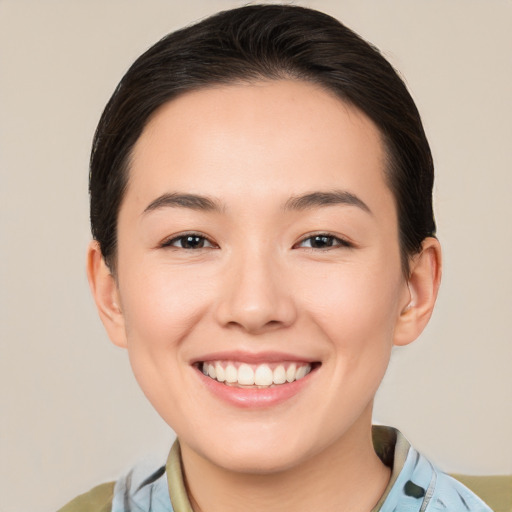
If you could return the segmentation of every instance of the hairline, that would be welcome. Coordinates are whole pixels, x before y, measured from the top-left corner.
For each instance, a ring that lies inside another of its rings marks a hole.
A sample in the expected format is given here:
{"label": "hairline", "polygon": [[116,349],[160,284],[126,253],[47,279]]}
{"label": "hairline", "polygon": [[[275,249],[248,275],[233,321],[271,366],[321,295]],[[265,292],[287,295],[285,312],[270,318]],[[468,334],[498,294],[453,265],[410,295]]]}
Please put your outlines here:
{"label": "hairline", "polygon": [[396,188],[393,183],[393,176],[397,171],[393,169],[398,163],[393,153],[393,145],[388,136],[375,120],[349,97],[338,92],[313,75],[282,69],[268,74],[258,73],[248,76],[237,76],[220,78],[204,84],[197,84],[187,89],[175,92],[157,106],[153,110],[146,118],[120,167],[120,175],[124,178],[116,214],[114,236],[110,254],[104,259],[113,277],[117,279],[118,237],[118,223],[119,215],[125,199],[130,182],[131,169],[133,165],[134,152],[137,144],[147,127],[160,110],[170,103],[186,95],[205,90],[242,85],[253,86],[257,84],[271,83],[282,81],[291,81],[313,85],[346,106],[350,107],[366,117],[376,128],[382,149],[384,181],[392,195],[397,218],[398,240],[403,275],[407,278],[409,274],[409,259],[415,254],[406,247],[402,232],[401,217]]}

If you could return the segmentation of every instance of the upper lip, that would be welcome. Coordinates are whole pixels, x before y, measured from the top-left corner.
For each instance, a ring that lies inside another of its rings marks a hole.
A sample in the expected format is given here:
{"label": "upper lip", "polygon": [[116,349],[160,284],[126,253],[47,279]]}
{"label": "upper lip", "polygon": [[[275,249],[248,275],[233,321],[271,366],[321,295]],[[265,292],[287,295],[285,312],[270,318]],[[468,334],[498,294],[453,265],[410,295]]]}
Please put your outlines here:
{"label": "upper lip", "polygon": [[245,351],[223,351],[208,353],[192,359],[190,364],[196,364],[201,362],[216,361],[235,361],[250,364],[258,364],[276,362],[287,362],[310,363],[317,362],[318,360],[311,358],[283,352],[269,351],[253,353]]}

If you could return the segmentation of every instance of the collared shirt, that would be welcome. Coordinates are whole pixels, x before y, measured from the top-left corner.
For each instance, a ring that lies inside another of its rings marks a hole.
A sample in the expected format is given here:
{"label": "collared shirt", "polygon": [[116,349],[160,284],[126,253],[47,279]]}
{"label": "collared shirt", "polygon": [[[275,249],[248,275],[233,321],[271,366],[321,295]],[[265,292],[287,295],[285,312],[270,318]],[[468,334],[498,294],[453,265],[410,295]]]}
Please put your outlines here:
{"label": "collared shirt", "polygon": [[[390,427],[373,426],[373,441],[376,452],[383,462],[392,469],[391,477],[384,494],[371,512],[492,512],[490,508],[470,490],[450,476],[438,470],[422,455],[414,449],[400,432]],[[179,443],[178,439],[172,447],[166,465],[153,470],[144,465],[138,465],[115,483],[111,508],[111,512],[193,512],[184,483]],[[73,502],[59,512],[74,512],[82,509],[70,507]],[[110,508],[104,504],[102,509],[87,508],[88,512],[99,512]]]}

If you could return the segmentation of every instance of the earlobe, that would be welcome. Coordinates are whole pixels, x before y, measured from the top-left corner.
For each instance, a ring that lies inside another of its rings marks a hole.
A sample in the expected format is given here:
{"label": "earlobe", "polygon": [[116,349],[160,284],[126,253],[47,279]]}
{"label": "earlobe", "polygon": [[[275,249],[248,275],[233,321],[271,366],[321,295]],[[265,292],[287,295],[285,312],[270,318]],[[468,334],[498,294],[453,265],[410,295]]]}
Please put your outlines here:
{"label": "earlobe", "polygon": [[408,282],[409,300],[401,309],[394,333],[394,345],[401,346],[409,344],[419,336],[427,324],[432,314],[439,288],[442,268],[440,244],[436,238],[428,237],[423,241],[421,252],[412,258],[410,264],[410,274]]}
{"label": "earlobe", "polygon": [[126,336],[124,318],[120,302],[118,287],[115,279],[105,262],[98,242],[93,240],[89,245],[87,255],[87,275],[91,291],[98,310],[99,315],[110,339],[115,345],[126,348]]}

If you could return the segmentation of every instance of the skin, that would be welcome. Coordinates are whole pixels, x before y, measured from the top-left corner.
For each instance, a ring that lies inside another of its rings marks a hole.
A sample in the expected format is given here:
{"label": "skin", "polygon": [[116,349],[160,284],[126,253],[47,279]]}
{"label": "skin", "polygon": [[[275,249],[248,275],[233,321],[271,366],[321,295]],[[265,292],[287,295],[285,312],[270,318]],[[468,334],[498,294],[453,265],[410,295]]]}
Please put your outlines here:
{"label": "skin", "polygon": [[[96,242],[90,243],[87,272],[100,315],[114,344],[127,348],[134,374],[152,405],[179,436],[189,494],[195,511],[268,510],[317,510],[319,495],[325,510],[372,510],[389,481],[389,472],[373,451],[371,436],[372,401],[388,364],[393,345],[406,345],[420,335],[432,312],[440,280],[440,248],[436,239],[426,238],[421,253],[412,257],[409,280],[402,273],[394,198],[384,179],[385,154],[378,129],[365,115],[315,85],[294,81],[273,81],[206,89],[186,94],[157,110],[134,147],[128,188],[119,213],[117,276],[111,276]],[[247,355],[285,353],[317,364],[297,394],[271,407],[242,408],[222,400],[208,389],[194,363],[212,354],[236,350],[242,360]],[[292,204],[295,198],[316,192],[335,191],[357,197],[361,203],[309,204],[304,209]],[[218,207],[209,209],[155,203],[164,193],[206,195]],[[204,248],[184,248],[178,236],[192,231],[205,237]],[[330,247],[311,247],[314,234],[329,235]]]}

